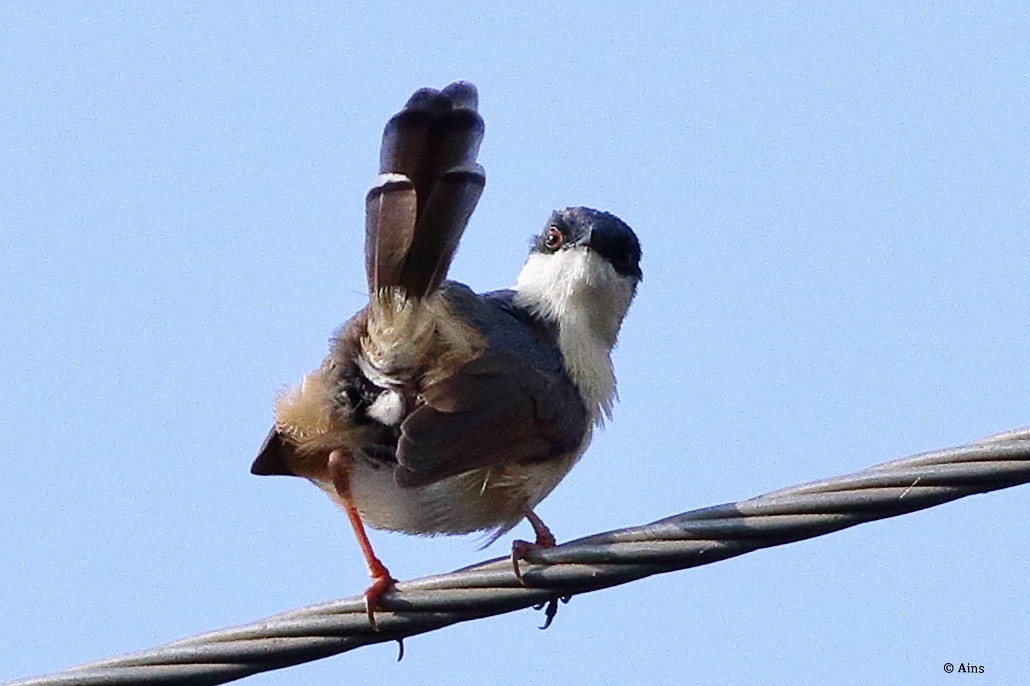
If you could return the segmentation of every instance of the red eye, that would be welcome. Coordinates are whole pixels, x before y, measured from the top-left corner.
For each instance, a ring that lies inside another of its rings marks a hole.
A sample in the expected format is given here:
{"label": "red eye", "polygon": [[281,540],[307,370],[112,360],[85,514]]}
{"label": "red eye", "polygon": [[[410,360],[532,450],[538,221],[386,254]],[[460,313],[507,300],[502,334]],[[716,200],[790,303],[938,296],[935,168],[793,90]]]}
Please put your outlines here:
{"label": "red eye", "polygon": [[548,249],[555,250],[563,245],[564,237],[560,230],[552,226],[547,229],[545,236],[545,245]]}

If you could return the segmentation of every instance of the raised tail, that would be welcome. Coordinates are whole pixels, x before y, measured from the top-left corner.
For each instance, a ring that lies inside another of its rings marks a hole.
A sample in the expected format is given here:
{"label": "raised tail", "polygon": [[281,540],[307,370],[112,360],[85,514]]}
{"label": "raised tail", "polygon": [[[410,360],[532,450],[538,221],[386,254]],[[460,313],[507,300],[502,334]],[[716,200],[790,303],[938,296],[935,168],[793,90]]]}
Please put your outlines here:
{"label": "raised tail", "polygon": [[478,95],[475,87],[467,82],[455,82],[440,91],[426,88],[416,91],[402,110],[389,119],[384,131],[380,159],[380,175],[366,197],[366,270],[370,293],[393,287],[403,289],[408,297],[421,298],[433,293],[445,278],[462,234],[485,185],[485,173],[475,160],[485,129],[477,110]]}

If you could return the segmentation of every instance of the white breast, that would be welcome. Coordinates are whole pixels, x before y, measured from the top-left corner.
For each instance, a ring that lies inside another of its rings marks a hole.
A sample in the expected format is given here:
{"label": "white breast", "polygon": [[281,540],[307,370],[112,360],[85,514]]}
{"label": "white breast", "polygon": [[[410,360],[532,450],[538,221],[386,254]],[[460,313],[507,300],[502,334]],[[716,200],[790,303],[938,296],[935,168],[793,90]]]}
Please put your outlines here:
{"label": "white breast", "polygon": [[571,247],[552,254],[531,253],[516,282],[516,303],[557,324],[559,346],[572,379],[577,386],[594,421],[599,422],[610,415],[616,395],[616,382],[610,356],[622,322],[634,294],[633,279],[618,275],[608,262],[591,250],[580,247]]}

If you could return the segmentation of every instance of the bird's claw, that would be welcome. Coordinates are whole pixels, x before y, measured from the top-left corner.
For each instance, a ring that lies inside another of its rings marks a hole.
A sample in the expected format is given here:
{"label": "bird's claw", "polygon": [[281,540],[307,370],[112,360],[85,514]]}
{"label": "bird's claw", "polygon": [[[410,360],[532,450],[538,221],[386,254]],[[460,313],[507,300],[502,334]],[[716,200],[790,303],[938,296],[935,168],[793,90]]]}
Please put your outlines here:
{"label": "bird's claw", "polygon": [[552,623],[557,613],[559,600],[565,605],[571,600],[571,596],[557,596],[547,601],[534,606],[534,609],[539,610],[543,609],[545,612],[545,623],[538,628],[545,631]]}
{"label": "bird's claw", "polygon": [[511,553],[511,558],[514,574],[521,584],[525,582],[524,581],[520,567],[519,562],[524,559],[528,560],[531,555],[541,547],[524,540],[516,540],[512,542]]}
{"label": "bird's claw", "polygon": [[379,565],[370,565],[370,574],[372,578],[372,584],[365,590],[364,597],[366,613],[373,632],[379,630],[374,612],[380,604],[383,596],[392,589],[396,581],[377,558],[375,562]]}

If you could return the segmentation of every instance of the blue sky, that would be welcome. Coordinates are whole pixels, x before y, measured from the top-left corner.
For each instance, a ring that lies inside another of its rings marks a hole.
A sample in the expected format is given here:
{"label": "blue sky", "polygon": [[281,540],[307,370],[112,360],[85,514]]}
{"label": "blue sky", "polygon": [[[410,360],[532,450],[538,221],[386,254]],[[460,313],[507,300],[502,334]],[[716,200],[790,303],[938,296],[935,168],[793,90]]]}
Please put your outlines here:
{"label": "blue sky", "polygon": [[[1030,9],[914,4],[624,6],[526,4],[495,10],[352,3],[350,9],[264,3],[244,8],[84,3],[5,11],[0,24],[0,396],[0,582],[0,681],[37,674],[361,591],[367,579],[344,517],[316,489],[299,480],[251,477],[247,469],[270,423],[273,395],[320,361],[332,330],[363,304],[362,199],[375,174],[381,126],[415,88],[469,78],[479,86],[487,133],[481,156],[489,181],[450,274],[482,291],[512,284],[533,235],[554,207],[584,203],[620,214],[642,237],[645,279],[615,352],[621,402],[586,457],[538,511],[561,540],[643,522],[1030,424],[1030,238],[1030,52]],[[1030,674],[1027,638],[1030,492],[1022,487],[575,599],[546,633],[532,611],[475,622],[412,639],[400,665],[390,644],[246,680],[254,685],[387,681],[412,684],[555,683],[950,683],[944,662],[985,665],[978,683],[1014,683]],[[426,539],[373,532],[376,549],[401,579],[446,571],[504,552],[504,543],[482,552],[474,538]]]}

